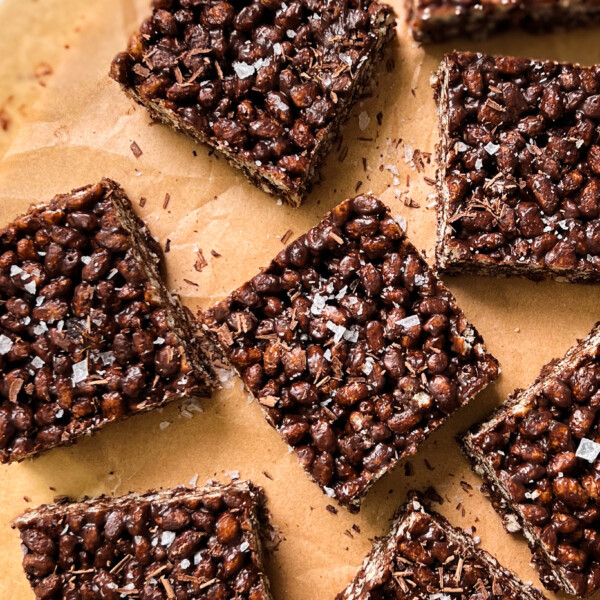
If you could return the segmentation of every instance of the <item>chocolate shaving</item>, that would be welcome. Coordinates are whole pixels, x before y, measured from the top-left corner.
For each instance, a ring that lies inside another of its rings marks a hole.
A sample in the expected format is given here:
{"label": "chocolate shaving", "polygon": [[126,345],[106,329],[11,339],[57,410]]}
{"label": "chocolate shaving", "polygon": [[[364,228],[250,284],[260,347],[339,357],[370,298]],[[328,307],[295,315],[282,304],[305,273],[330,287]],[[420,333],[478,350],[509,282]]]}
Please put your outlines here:
{"label": "chocolate shaving", "polygon": [[135,157],[135,158],[139,158],[143,153],[136,141],[133,141],[130,146],[130,148]]}
{"label": "chocolate shaving", "polygon": [[205,258],[201,249],[198,249],[197,254],[197,258],[195,262],[194,267],[196,271],[201,272],[208,264],[208,263]]}

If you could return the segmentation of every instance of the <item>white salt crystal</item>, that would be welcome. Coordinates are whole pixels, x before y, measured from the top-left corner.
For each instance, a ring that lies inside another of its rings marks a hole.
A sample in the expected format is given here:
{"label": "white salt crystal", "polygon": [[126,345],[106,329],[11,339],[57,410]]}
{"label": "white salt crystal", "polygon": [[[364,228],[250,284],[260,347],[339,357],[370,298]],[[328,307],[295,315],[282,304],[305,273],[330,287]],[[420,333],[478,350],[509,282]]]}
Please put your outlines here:
{"label": "white salt crystal", "polygon": [[347,330],[344,326],[339,326],[329,320],[326,324],[327,329],[328,329],[334,333],[334,343],[338,343],[342,338]]}
{"label": "white salt crystal", "polygon": [[419,287],[423,285],[427,282],[428,278],[425,275],[421,274],[417,274],[416,276],[415,274],[414,282],[417,287]]}
{"label": "white salt crystal", "polygon": [[77,363],[74,363],[72,369],[73,367],[72,381],[73,385],[86,380],[89,375],[88,371],[87,358]]}
{"label": "white salt crystal", "polygon": [[13,277],[23,272],[23,271],[19,266],[15,265],[11,265],[10,272],[10,276]]}
{"label": "white salt crystal", "polygon": [[159,425],[159,429],[162,430],[166,430],[171,424],[171,422],[169,421],[162,421]]}
{"label": "white salt crystal", "polygon": [[420,325],[420,320],[418,315],[411,315],[404,318],[397,322],[398,325],[402,327],[408,329]]}
{"label": "white salt crystal", "polygon": [[358,125],[360,130],[363,131],[367,128],[370,122],[370,118],[367,112],[366,111],[362,111],[358,116]]}
{"label": "white salt crystal", "polygon": [[246,541],[244,541],[240,546],[240,551],[242,552],[246,552],[250,547],[249,543]]}
{"label": "white salt crystal", "polygon": [[335,298],[338,300],[340,300],[345,297],[346,293],[347,293],[348,287],[347,285],[344,285],[336,295]]}
{"label": "white salt crystal", "polygon": [[34,368],[38,369],[42,368],[45,364],[45,363],[39,356],[35,356],[31,362],[31,366],[35,367]]}
{"label": "white salt crystal", "polygon": [[586,438],[582,438],[576,452],[576,457],[584,459],[591,463],[595,461],[600,453],[600,444]]}
{"label": "white salt crystal", "polygon": [[347,329],[343,334],[343,338],[347,341],[353,344],[357,342],[359,337],[359,333],[357,329]]}
{"label": "white salt crystal", "polygon": [[255,72],[255,67],[246,63],[242,62],[233,62],[233,68],[236,74],[240,79],[244,79],[252,76]]}
{"label": "white salt crystal", "polygon": [[161,536],[161,545],[165,546],[169,546],[175,539],[176,537],[176,533],[172,531],[164,531]]}
{"label": "white salt crystal", "polygon": [[320,315],[323,311],[326,305],[327,299],[326,297],[319,294],[315,294],[313,298],[313,303],[311,307],[311,314],[316,315]]}
{"label": "white salt crystal", "polygon": [[491,143],[493,142],[488,142],[484,147],[487,153],[491,155],[495,155],[498,151],[500,147],[501,146]]}
{"label": "white salt crystal", "polygon": [[34,326],[33,331],[34,335],[41,335],[46,332],[48,331],[48,329],[47,325],[44,321],[40,321],[39,323]]}
{"label": "white salt crystal", "polygon": [[407,228],[407,223],[406,218],[400,215],[395,215],[393,218],[400,228],[405,232]]}
{"label": "white salt crystal", "polygon": [[114,363],[115,359],[114,355],[113,355],[112,351],[106,351],[108,352],[104,352],[100,353],[100,357],[104,366],[110,366]]}
{"label": "white salt crystal", "polygon": [[324,486],[323,489],[328,497],[333,498],[335,497],[335,491],[331,488]]}
{"label": "white salt crystal", "polygon": [[24,290],[33,295],[34,294],[36,293],[36,285],[35,281],[32,280],[24,285]]}
{"label": "white salt crystal", "polygon": [[11,349],[13,345],[13,343],[11,339],[2,333],[0,336],[0,355],[4,355],[8,353]]}

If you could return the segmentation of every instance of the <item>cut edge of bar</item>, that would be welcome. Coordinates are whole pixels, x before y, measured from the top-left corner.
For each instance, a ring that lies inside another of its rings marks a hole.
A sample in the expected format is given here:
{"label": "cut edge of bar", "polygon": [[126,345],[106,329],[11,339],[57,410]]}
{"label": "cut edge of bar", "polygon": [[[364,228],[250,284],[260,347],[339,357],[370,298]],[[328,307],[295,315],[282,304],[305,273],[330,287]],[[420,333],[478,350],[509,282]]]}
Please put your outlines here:
{"label": "cut edge of bar", "polygon": [[360,94],[372,78],[376,67],[380,63],[388,43],[394,37],[396,20],[394,11],[386,4],[379,5],[386,10],[381,10],[380,22],[375,23],[373,30],[376,37],[375,45],[355,75],[350,93],[334,119],[326,128],[326,132],[311,151],[308,169],[299,184],[291,188],[280,182],[274,174],[266,171],[251,161],[244,161],[227,146],[214,137],[206,135],[191,125],[187,124],[179,115],[162,106],[160,102],[143,100],[134,85],[118,83],[125,93],[148,110],[152,118],[169,126],[217,152],[234,168],[241,171],[249,181],[263,191],[278,198],[295,208],[300,206],[312,188],[315,172],[322,163],[339,133],[341,127],[347,119]]}
{"label": "cut edge of bar", "polygon": [[570,594],[577,595],[575,590],[564,574],[564,570],[558,565],[541,540],[519,510],[515,507],[515,503],[508,492],[491,467],[480,450],[476,448],[473,442],[475,437],[495,427],[504,420],[515,408],[527,406],[539,392],[544,380],[548,377],[566,367],[577,364],[600,345],[600,322],[597,322],[586,337],[570,348],[562,359],[554,359],[545,365],[534,382],[524,389],[516,389],[492,414],[488,419],[457,436],[461,450],[470,463],[472,469],[489,486],[493,507],[502,519],[504,527],[509,533],[522,532],[528,543],[536,561],[543,583],[552,591],[559,588]]}

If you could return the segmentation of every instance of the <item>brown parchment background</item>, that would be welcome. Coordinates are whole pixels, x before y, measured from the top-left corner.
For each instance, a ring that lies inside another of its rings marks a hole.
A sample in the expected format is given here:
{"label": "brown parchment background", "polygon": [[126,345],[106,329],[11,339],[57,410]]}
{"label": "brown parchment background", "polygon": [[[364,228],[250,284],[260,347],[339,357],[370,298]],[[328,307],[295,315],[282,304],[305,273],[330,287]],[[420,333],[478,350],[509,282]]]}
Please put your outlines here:
{"label": "brown parchment background", "polygon": [[[149,0],[4,0],[0,5],[0,117],[9,118],[5,131],[0,121],[0,221],[3,225],[32,203],[108,176],[120,182],[136,205],[141,195],[148,199],[140,213],[163,245],[171,239],[170,251],[166,256],[171,285],[191,308],[206,307],[255,274],[282,246],[280,239],[289,228],[297,236],[316,223],[325,211],[354,193],[357,183],[379,195],[408,220],[410,238],[431,257],[433,253],[435,212],[430,206],[432,189],[405,159],[405,144],[432,153],[437,137],[429,78],[444,52],[457,48],[593,63],[600,63],[599,28],[535,37],[522,33],[504,34],[484,43],[464,40],[422,49],[408,37],[399,0],[393,0],[399,14],[398,36],[385,58],[396,65],[390,72],[382,64],[372,96],[359,102],[343,132],[343,137],[322,168],[322,181],[299,210],[275,205],[275,200],[254,188],[221,160],[161,125],[152,125],[144,110],[134,105],[106,75],[110,61],[149,10]],[[505,533],[495,512],[477,489],[481,482],[470,471],[455,442],[454,434],[485,416],[515,387],[527,385],[549,359],[561,355],[600,318],[599,288],[568,284],[463,277],[446,280],[470,320],[476,325],[504,370],[500,379],[428,440],[412,462],[414,475],[406,476],[403,464],[375,485],[358,515],[327,512],[330,501],[308,478],[254,404],[249,404],[239,381],[203,403],[205,413],[182,419],[177,405],[110,426],[94,437],[23,464],[0,467],[0,600],[33,598],[20,565],[21,553],[16,533],[10,529],[10,520],[24,509],[53,499],[57,494],[74,496],[123,493],[186,483],[198,473],[198,482],[235,470],[265,487],[274,521],[286,539],[267,562],[276,600],[332,600],[354,575],[374,536],[386,533],[388,519],[405,499],[407,489],[434,486],[445,500],[439,510],[459,527],[475,526],[483,546],[527,581],[538,581],[522,537]],[[396,198],[394,190],[406,191],[421,208],[409,208]],[[193,268],[200,248],[209,264],[199,273]],[[371,120],[364,132],[358,128],[358,115],[365,111]],[[129,148],[134,139],[144,154],[137,160]],[[388,164],[397,166],[399,185],[395,185]],[[171,194],[167,210],[162,209],[165,193]],[[345,534],[356,523],[362,533]],[[383,113],[381,126],[375,115]]]}

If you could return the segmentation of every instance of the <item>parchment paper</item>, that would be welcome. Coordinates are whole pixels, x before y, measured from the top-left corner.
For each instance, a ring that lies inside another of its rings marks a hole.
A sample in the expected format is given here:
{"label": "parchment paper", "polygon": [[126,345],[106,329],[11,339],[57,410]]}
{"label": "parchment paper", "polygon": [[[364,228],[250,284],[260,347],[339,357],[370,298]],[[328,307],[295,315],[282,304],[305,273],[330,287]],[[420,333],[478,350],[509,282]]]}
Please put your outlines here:
{"label": "parchment paper", "polygon": [[[432,257],[435,214],[423,176],[434,176],[430,164],[422,173],[413,153],[432,153],[437,139],[429,78],[444,53],[454,48],[518,54],[593,64],[600,62],[599,29],[533,37],[520,33],[502,35],[482,44],[463,40],[422,49],[408,37],[399,0],[394,0],[399,16],[398,35],[379,70],[372,96],[358,103],[340,141],[322,168],[322,180],[300,210],[280,206],[220,160],[162,125],[152,125],[144,110],[134,105],[106,75],[110,61],[149,10],[147,0],[5,0],[0,7],[0,104],[12,95],[8,109],[23,107],[5,133],[0,127],[0,219],[4,222],[24,211],[29,204],[108,176],[120,181],[135,204],[142,195],[148,202],[139,212],[163,245],[170,240],[167,262],[171,285],[192,309],[210,305],[257,272],[282,247],[281,238],[290,228],[296,236],[318,221],[324,212],[359,189],[373,191],[407,219],[410,238]],[[33,598],[23,572],[18,537],[8,524],[18,512],[63,494],[75,497],[123,493],[185,483],[197,476],[200,483],[213,476],[225,479],[235,471],[265,487],[272,514],[285,539],[267,563],[277,600],[331,599],[349,582],[370,546],[372,537],[386,533],[390,516],[405,499],[407,489],[434,486],[445,502],[437,508],[457,526],[474,528],[484,547],[527,581],[538,582],[523,538],[503,532],[500,520],[478,489],[481,481],[471,473],[454,440],[454,435],[488,414],[515,387],[527,385],[550,358],[560,356],[600,318],[599,287],[466,277],[446,281],[502,366],[503,376],[426,442],[408,470],[402,464],[373,488],[359,515],[327,512],[330,501],[309,479],[255,405],[249,403],[239,381],[203,403],[204,412],[187,419],[176,405],[111,426],[70,448],[54,450],[33,461],[0,469],[0,599]],[[34,71],[41,60],[51,67],[38,83]],[[199,249],[208,264],[199,272],[195,269]],[[134,140],[144,153],[137,160],[129,148]],[[404,205],[407,196],[420,208]],[[163,210],[166,193],[171,199]]]}

